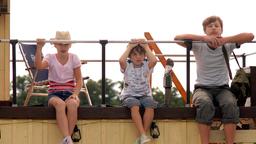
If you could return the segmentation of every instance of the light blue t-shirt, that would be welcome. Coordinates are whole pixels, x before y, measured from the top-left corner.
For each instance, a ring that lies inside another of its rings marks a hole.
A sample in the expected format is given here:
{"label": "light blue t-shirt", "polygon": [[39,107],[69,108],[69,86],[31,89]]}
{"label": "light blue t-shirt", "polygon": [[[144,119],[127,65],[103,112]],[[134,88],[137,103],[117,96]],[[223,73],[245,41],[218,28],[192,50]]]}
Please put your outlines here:
{"label": "light blue t-shirt", "polygon": [[141,67],[135,68],[132,62],[127,62],[127,65],[125,70],[121,69],[121,72],[124,73],[124,87],[121,93],[120,98],[122,100],[127,97],[130,96],[140,97],[143,96],[152,96],[150,84],[149,81],[151,73],[152,75],[153,69],[148,69],[148,62],[146,61],[144,61]]}

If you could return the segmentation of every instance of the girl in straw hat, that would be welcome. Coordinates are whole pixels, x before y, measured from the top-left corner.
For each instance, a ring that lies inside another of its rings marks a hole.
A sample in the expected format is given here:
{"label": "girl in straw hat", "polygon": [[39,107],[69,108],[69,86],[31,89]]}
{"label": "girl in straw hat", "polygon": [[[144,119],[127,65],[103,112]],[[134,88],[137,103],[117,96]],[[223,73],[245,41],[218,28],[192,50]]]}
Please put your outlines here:
{"label": "girl in straw hat", "polygon": [[35,59],[35,64],[38,69],[49,69],[49,74],[48,78],[49,80],[48,101],[48,105],[54,107],[56,111],[56,116],[57,124],[61,133],[64,137],[62,144],[73,144],[71,137],[74,128],[77,121],[77,110],[79,106],[80,102],[78,95],[82,86],[81,65],[80,61],[77,55],[68,52],[71,46],[71,41],[70,33],[65,31],[57,31],[54,39],[53,45],[57,50],[57,54],[47,54],[42,60],[42,49],[45,44],[45,39],[37,39],[37,47]]}

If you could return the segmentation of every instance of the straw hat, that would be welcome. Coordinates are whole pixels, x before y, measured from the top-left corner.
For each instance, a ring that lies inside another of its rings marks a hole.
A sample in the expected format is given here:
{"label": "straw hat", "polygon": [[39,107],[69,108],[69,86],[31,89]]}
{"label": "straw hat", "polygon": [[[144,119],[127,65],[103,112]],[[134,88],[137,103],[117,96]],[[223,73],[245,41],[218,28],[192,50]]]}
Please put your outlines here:
{"label": "straw hat", "polygon": [[[67,31],[56,31],[56,33],[55,38],[51,39],[52,40],[65,40],[70,41],[71,39],[70,33]],[[62,44],[71,44],[71,42],[53,42],[59,44],[61,43]]]}

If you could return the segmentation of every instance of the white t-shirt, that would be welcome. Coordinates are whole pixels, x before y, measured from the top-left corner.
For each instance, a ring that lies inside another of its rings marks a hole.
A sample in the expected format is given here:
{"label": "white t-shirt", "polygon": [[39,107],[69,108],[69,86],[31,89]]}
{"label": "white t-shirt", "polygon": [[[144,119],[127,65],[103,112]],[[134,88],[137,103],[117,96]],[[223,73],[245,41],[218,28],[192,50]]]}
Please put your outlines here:
{"label": "white t-shirt", "polygon": [[74,69],[81,66],[81,64],[80,60],[77,55],[70,53],[69,52],[69,57],[67,63],[63,65],[57,60],[56,54],[47,54],[44,59],[45,60],[48,62],[49,68],[48,66],[49,71],[48,78],[51,82],[52,81],[59,83],[66,83],[66,82],[74,80]]}
{"label": "white t-shirt", "polygon": [[[200,85],[215,86],[219,86],[224,85],[229,83],[229,78],[228,71],[224,56],[222,50],[222,46],[215,49],[210,49],[206,43],[193,43],[192,46],[192,50],[195,56],[197,67],[197,77],[196,84]],[[231,52],[236,48],[236,44],[234,43],[226,43],[225,46],[229,59]]]}
{"label": "white t-shirt", "polygon": [[127,62],[127,65],[125,70],[121,69],[121,72],[124,73],[124,87],[121,93],[120,98],[122,100],[127,97],[130,96],[134,96],[138,97],[143,96],[152,96],[150,84],[149,81],[151,73],[152,75],[153,69],[148,69],[148,62],[146,61],[144,61],[142,66],[138,68],[135,68],[132,62]]}

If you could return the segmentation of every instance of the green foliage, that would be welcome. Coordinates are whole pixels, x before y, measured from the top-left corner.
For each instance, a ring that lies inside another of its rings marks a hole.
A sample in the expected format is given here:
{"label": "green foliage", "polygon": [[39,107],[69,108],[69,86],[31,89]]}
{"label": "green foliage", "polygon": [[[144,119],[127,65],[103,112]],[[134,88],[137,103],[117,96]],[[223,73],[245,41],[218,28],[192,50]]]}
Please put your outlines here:
{"label": "green foliage", "polygon": [[[121,103],[118,97],[121,91],[123,86],[123,82],[121,81],[114,82],[110,79],[106,79],[106,97],[105,101],[107,105],[114,106],[120,106]],[[89,79],[86,84],[93,104],[94,106],[98,106],[102,104],[101,87],[102,80],[96,81],[92,81],[94,80]],[[22,106],[24,102],[25,98],[27,94],[26,90],[26,86],[31,82],[30,78],[28,76],[24,75],[25,76],[18,76],[16,80],[17,80],[16,87],[17,85],[17,105]],[[184,104],[181,97],[178,93],[176,88],[174,86],[172,89],[172,94],[173,96],[171,102],[170,107],[180,107],[184,106]],[[163,105],[164,101],[164,94],[157,86],[156,88],[152,88],[152,93],[155,100],[158,101],[160,106]],[[47,105],[47,97],[32,97],[30,101],[29,105],[35,106],[36,105]],[[81,92],[79,96],[81,101],[81,106],[88,106],[88,102],[86,98]],[[40,90],[37,92],[43,92],[47,93],[47,91],[45,90]]]}
{"label": "green foliage", "polygon": [[[29,76],[25,75],[23,76],[17,76],[16,79],[16,84],[17,96],[16,101],[17,99],[17,104],[18,106],[22,106],[26,97],[27,93],[27,88],[29,87],[27,87],[31,82],[31,80]],[[47,104],[47,97],[32,97],[29,103],[29,105],[33,106],[38,105],[43,105]],[[45,90],[38,90],[37,92],[47,93],[47,91]],[[12,86],[10,89],[12,90]]]}
{"label": "green foliage", "polygon": [[[167,106],[172,107],[184,107],[184,104],[182,98],[178,93],[176,88],[174,87],[172,87],[172,94],[171,103]],[[156,88],[152,88],[152,94],[154,98],[159,104],[159,106],[165,105],[164,104],[165,95],[158,87]]]}
{"label": "green foliage", "polygon": [[[118,98],[119,93],[116,89],[115,91],[115,86],[119,83],[117,82],[113,82],[112,80],[108,79],[107,78],[105,82],[106,84],[106,96],[105,101],[107,105],[115,106],[120,105],[120,100]],[[102,103],[101,88],[102,82],[101,80],[97,81],[98,82],[92,80],[88,80],[88,82],[86,84],[92,101],[93,105],[101,105]],[[85,96],[81,95],[80,97],[81,101],[81,105],[85,105],[89,103],[87,101],[85,97]]]}
{"label": "green foliage", "polygon": [[[26,89],[26,85],[30,83],[31,81],[28,76],[24,75],[25,76],[17,76],[16,79],[16,93],[17,97],[16,100],[18,101],[16,101],[18,105],[23,105],[23,100],[24,102],[25,97],[27,94]],[[11,94],[10,94],[11,96],[11,100],[13,97],[12,88],[13,84],[12,86],[13,83],[11,81],[10,88]]]}

